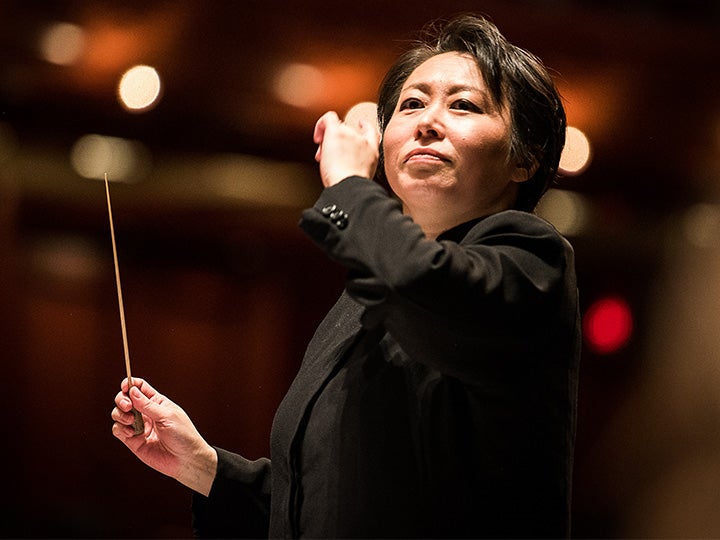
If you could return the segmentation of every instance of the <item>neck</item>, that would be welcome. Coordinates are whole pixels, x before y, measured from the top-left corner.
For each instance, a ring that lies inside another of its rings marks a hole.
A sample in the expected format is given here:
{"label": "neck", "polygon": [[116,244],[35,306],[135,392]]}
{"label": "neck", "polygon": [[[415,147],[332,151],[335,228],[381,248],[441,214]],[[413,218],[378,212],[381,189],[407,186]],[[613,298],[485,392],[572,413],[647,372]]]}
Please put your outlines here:
{"label": "neck", "polygon": [[416,206],[410,207],[403,202],[403,213],[411,217],[415,223],[419,225],[428,239],[434,240],[442,233],[456,226],[474,219],[494,214],[510,208],[507,204],[498,204],[492,207],[480,209],[471,209],[464,213],[458,213],[456,209],[444,211],[439,209],[436,205],[426,208]]}
{"label": "neck", "polygon": [[456,226],[474,219],[494,214],[513,207],[517,196],[517,186],[516,182],[510,182],[505,187],[494,192],[479,193],[453,190],[421,189],[409,190],[406,197],[401,200],[403,204],[403,213],[411,217],[422,229],[428,239],[434,240],[442,233]]}
{"label": "neck", "polygon": [[462,223],[481,216],[483,214],[462,216],[460,215],[452,215],[434,210],[425,212],[417,208],[410,208],[406,205],[403,205],[403,213],[410,216],[415,223],[419,225],[428,239],[434,240],[442,233]]}

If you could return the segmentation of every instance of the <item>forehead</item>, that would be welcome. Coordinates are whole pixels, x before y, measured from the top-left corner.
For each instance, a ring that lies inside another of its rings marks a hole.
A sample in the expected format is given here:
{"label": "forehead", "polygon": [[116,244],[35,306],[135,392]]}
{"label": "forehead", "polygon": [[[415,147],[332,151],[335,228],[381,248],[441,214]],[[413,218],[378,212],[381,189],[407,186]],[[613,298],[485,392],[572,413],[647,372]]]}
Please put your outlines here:
{"label": "forehead", "polygon": [[485,84],[479,68],[474,58],[470,55],[457,52],[449,52],[436,55],[423,62],[413,71],[405,82],[402,89],[429,86],[438,86],[449,87],[458,86],[485,91]]}

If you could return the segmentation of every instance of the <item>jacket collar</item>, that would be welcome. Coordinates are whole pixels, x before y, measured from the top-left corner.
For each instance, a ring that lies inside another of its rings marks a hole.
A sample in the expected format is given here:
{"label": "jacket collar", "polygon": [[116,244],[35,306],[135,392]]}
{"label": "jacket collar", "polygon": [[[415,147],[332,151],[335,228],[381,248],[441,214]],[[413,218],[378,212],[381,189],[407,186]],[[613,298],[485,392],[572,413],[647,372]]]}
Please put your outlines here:
{"label": "jacket collar", "polygon": [[446,240],[452,241],[458,243],[463,239],[476,224],[488,217],[489,216],[481,216],[483,217],[476,218],[460,224],[449,229],[441,233],[436,239],[437,241]]}

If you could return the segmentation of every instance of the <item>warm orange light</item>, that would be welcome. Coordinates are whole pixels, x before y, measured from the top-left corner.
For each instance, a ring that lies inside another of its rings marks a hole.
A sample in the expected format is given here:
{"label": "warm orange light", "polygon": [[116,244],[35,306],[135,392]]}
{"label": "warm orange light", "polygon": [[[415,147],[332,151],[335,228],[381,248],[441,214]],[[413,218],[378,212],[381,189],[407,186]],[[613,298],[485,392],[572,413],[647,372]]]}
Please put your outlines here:
{"label": "warm orange light", "polygon": [[193,9],[187,2],[163,3],[146,3],[145,9],[137,12],[130,12],[119,4],[95,3],[89,2],[80,9],[76,17],[83,29],[84,43],[83,53],[69,72],[69,82],[87,91],[105,91],[116,84],[117,78],[130,66],[143,62],[157,61],[171,55],[176,43],[183,38],[183,31],[192,20]]}
{"label": "warm orange light", "polygon": [[583,131],[595,140],[602,140],[613,135],[616,126],[622,119],[629,97],[633,95],[634,89],[634,80],[624,69],[618,69],[614,67],[599,67],[596,63],[591,70],[584,72],[576,67],[568,69],[567,73],[571,73],[566,80],[558,81],[558,87],[563,99],[569,124],[582,127]]}
{"label": "warm orange light", "polygon": [[346,57],[337,61],[327,58],[287,64],[280,67],[271,83],[273,92],[280,101],[311,112],[315,114],[329,110],[335,110],[340,113],[356,103],[375,99],[375,94],[378,83],[382,76],[382,67],[359,56],[355,58]]}
{"label": "warm orange light", "polygon": [[321,70],[309,64],[292,63],[282,67],[276,75],[273,86],[274,93],[279,100],[290,105],[303,108],[313,106],[316,102],[321,101],[326,84],[325,79]]}

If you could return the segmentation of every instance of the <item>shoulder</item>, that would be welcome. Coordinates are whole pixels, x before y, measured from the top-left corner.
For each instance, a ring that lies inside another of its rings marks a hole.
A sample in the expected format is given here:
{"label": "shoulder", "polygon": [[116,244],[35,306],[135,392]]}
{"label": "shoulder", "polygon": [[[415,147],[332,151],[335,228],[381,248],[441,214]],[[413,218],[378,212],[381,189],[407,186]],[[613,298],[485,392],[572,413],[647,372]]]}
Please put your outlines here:
{"label": "shoulder", "polygon": [[473,243],[477,241],[494,237],[501,238],[523,238],[529,241],[533,240],[555,243],[571,249],[569,242],[563,237],[551,223],[534,214],[516,210],[507,210],[486,217],[478,221],[467,233],[460,243]]}
{"label": "shoulder", "polygon": [[489,216],[476,223],[467,233],[459,243],[467,249],[491,250],[498,253],[502,252],[507,256],[521,259],[527,256],[543,261],[553,266],[566,267],[574,265],[574,250],[569,241],[559,233],[551,223],[532,213],[514,210],[507,210]]}
{"label": "shoulder", "polygon": [[532,213],[516,210],[506,210],[488,216],[478,222],[472,230],[523,230],[527,232],[534,232],[540,234],[549,234],[560,237],[562,237],[553,225],[544,219]]}

